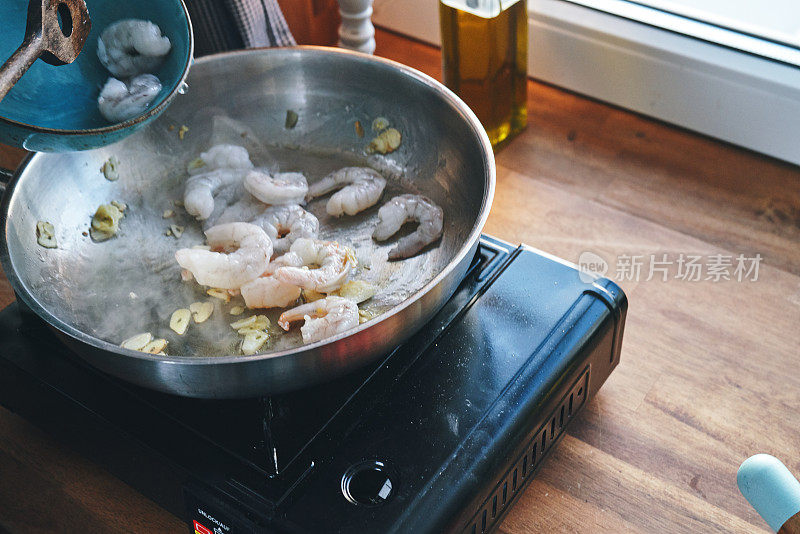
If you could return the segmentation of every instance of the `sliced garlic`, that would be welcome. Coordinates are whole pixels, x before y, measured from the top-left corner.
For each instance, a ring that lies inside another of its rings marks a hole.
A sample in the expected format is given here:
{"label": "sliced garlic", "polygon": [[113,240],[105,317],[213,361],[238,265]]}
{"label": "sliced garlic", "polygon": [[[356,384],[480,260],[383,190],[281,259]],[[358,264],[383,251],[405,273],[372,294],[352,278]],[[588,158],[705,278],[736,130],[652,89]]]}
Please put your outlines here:
{"label": "sliced garlic", "polygon": [[389,125],[389,120],[384,117],[378,117],[373,120],[372,125],[372,130],[376,132],[380,132],[386,129]]}
{"label": "sliced garlic", "polygon": [[189,130],[189,129],[186,125],[182,125],[179,129],[178,132],[178,136],[180,140],[184,140],[185,135]]}
{"label": "sliced garlic", "polygon": [[246,335],[242,343],[242,352],[246,355],[252,355],[259,351],[269,338],[269,335],[265,332],[253,332]]}
{"label": "sliced garlic", "polygon": [[234,306],[229,310],[230,315],[232,315],[236,316],[240,315],[244,312],[245,308],[242,306]]}
{"label": "sliced garlic", "polygon": [[303,300],[307,303],[316,301],[325,298],[325,294],[309,289],[303,289],[302,294]]}
{"label": "sliced garlic", "polygon": [[168,343],[167,340],[163,339],[155,339],[144,346],[140,351],[151,354],[162,354]]}
{"label": "sliced garlic", "polygon": [[369,150],[383,154],[391,153],[400,146],[402,139],[401,133],[396,128],[388,128],[380,133],[379,135],[372,140],[369,146]]}
{"label": "sliced garlic", "polygon": [[253,326],[248,326],[248,327],[237,329],[237,333],[242,336],[246,336],[250,334],[257,333],[262,333],[265,331],[264,330],[252,327]]}
{"label": "sliced garlic", "polygon": [[257,316],[254,315],[238,321],[231,323],[230,326],[235,330],[237,330],[248,327],[252,327],[257,321]]}
{"label": "sliced garlic", "polygon": [[173,210],[169,209],[167,210],[165,210],[162,215],[162,218],[167,219],[172,217],[176,214],[175,213]]}
{"label": "sliced garlic", "polygon": [[123,341],[120,345],[123,348],[134,350],[142,350],[152,339],[152,333],[146,333],[138,334],[127,339]]}
{"label": "sliced garlic", "polygon": [[104,241],[116,235],[119,229],[119,222],[124,216],[122,212],[116,205],[110,204],[103,204],[98,207],[92,219],[90,231],[93,239],[96,241]]}
{"label": "sliced garlic", "polygon": [[120,212],[124,212],[127,208],[127,206],[125,203],[115,200],[111,200],[110,204],[116,207]]}
{"label": "sliced garlic", "polygon": [[186,333],[192,314],[189,309],[182,308],[175,311],[171,316],[169,325],[171,329],[181,336]]}
{"label": "sliced garlic", "polygon": [[119,178],[119,174],[118,170],[119,162],[116,157],[112,155],[103,165],[100,170],[101,170],[107,180],[111,181],[115,181]]}
{"label": "sliced garlic", "polygon": [[360,280],[346,282],[336,293],[338,296],[352,300],[357,303],[363,302],[373,297],[377,292],[377,286],[368,282]]}
{"label": "sliced garlic", "polygon": [[184,232],[185,228],[183,226],[173,225],[175,224],[171,225],[170,224],[170,229],[175,238],[180,238]]}
{"label": "sliced garlic", "polygon": [[264,315],[258,315],[245,318],[230,324],[231,327],[243,335],[252,330],[257,331],[266,330],[271,324],[268,318]]}
{"label": "sliced garlic", "polygon": [[377,316],[378,314],[374,312],[367,310],[359,310],[359,324],[362,324],[371,320]]}
{"label": "sliced garlic", "polygon": [[256,315],[256,322],[251,327],[263,330],[268,329],[271,324],[269,318],[264,315]]}
{"label": "sliced garlic", "polygon": [[205,321],[212,315],[214,307],[213,302],[197,302],[190,304],[189,309],[196,324],[197,323],[201,323]]}
{"label": "sliced garlic", "polygon": [[37,243],[45,248],[57,248],[57,242],[54,234],[55,230],[53,225],[46,221],[38,221],[36,224],[36,229]]}
{"label": "sliced garlic", "polygon": [[298,121],[299,116],[295,111],[291,110],[287,110],[285,121],[285,129],[293,129],[296,125]]}
{"label": "sliced garlic", "polygon": [[222,300],[226,303],[230,301],[231,297],[227,290],[215,288],[211,288],[206,291],[208,295],[218,299]]}
{"label": "sliced garlic", "polygon": [[206,164],[204,160],[200,157],[198,157],[189,162],[187,168],[189,171],[204,167]]}

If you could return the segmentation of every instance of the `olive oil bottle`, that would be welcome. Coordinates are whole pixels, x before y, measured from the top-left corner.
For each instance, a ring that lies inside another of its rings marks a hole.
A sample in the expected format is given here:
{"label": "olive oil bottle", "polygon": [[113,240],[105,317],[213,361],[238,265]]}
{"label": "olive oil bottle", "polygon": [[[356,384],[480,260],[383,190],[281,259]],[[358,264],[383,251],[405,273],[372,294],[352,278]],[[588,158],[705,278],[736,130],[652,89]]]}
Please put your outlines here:
{"label": "olive oil bottle", "polygon": [[440,17],[444,81],[446,85],[463,99],[475,113],[485,128],[493,146],[497,146],[519,133],[527,125],[527,45],[528,21],[526,0],[440,0]]}

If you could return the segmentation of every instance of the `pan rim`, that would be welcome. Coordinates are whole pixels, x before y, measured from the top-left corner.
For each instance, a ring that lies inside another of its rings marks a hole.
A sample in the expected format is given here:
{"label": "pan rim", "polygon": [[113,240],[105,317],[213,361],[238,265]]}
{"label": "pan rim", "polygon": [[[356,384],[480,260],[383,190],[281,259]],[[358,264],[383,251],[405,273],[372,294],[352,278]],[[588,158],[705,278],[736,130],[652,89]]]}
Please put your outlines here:
{"label": "pan rim", "polygon": [[186,366],[227,365],[244,365],[267,359],[290,357],[334,343],[340,340],[357,334],[377,324],[388,320],[416,303],[442,282],[465,258],[479,240],[489,214],[494,196],[496,177],[496,166],[493,149],[486,133],[478,118],[466,104],[443,84],[416,69],[391,60],[353,51],[330,47],[304,45],[284,48],[258,48],[217,53],[197,59],[194,63],[201,64],[239,55],[250,54],[282,54],[303,51],[325,54],[349,56],[366,63],[376,63],[390,66],[432,90],[449,106],[463,118],[478,140],[482,148],[481,158],[484,164],[484,193],[478,217],[463,244],[442,271],[403,302],[391,308],[376,318],[350,330],[317,342],[274,352],[259,353],[251,355],[197,356],[170,355],[157,356],[124,348],[88,334],[63,321],[43,306],[17,275],[10,256],[7,240],[10,204],[19,181],[30,164],[36,157],[43,157],[45,153],[30,153],[16,170],[7,186],[0,205],[0,225],[4,238],[0,240],[0,264],[17,296],[41,318],[53,327],[76,340],[108,353],[161,364]]}

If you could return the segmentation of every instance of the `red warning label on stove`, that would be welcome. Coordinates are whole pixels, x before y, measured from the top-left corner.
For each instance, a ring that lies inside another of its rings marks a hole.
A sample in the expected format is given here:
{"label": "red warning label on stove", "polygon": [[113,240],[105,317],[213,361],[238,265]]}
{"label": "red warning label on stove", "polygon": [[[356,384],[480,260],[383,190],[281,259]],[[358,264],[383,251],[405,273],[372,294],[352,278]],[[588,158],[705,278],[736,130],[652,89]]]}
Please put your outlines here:
{"label": "red warning label on stove", "polygon": [[195,530],[195,534],[213,534],[212,530],[199,523],[195,520],[193,520],[194,530]]}

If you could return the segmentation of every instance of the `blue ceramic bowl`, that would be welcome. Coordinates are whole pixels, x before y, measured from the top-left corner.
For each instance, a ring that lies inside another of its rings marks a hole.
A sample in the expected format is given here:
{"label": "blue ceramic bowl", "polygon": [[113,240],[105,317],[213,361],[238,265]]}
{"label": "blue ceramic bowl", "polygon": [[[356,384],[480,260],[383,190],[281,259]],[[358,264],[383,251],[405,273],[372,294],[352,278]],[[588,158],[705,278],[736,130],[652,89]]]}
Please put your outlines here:
{"label": "blue ceramic bowl", "polygon": [[[133,133],[158,116],[176,95],[186,76],[193,56],[193,33],[187,10],[182,0],[86,0],[92,24],[90,33],[77,59],[69,65],[52,66],[38,59],[0,103],[0,142],[33,151],[60,152],[92,149],[113,143]],[[97,99],[100,90],[110,75],[97,58],[97,40],[103,29],[115,21],[127,18],[147,19],[157,24],[172,43],[171,51],[156,73],[162,83],[163,89],[144,114],[122,123],[111,124],[98,112]],[[26,29],[27,2],[20,0],[0,1],[0,21],[4,22],[0,36],[0,63],[5,61],[22,42]]]}

